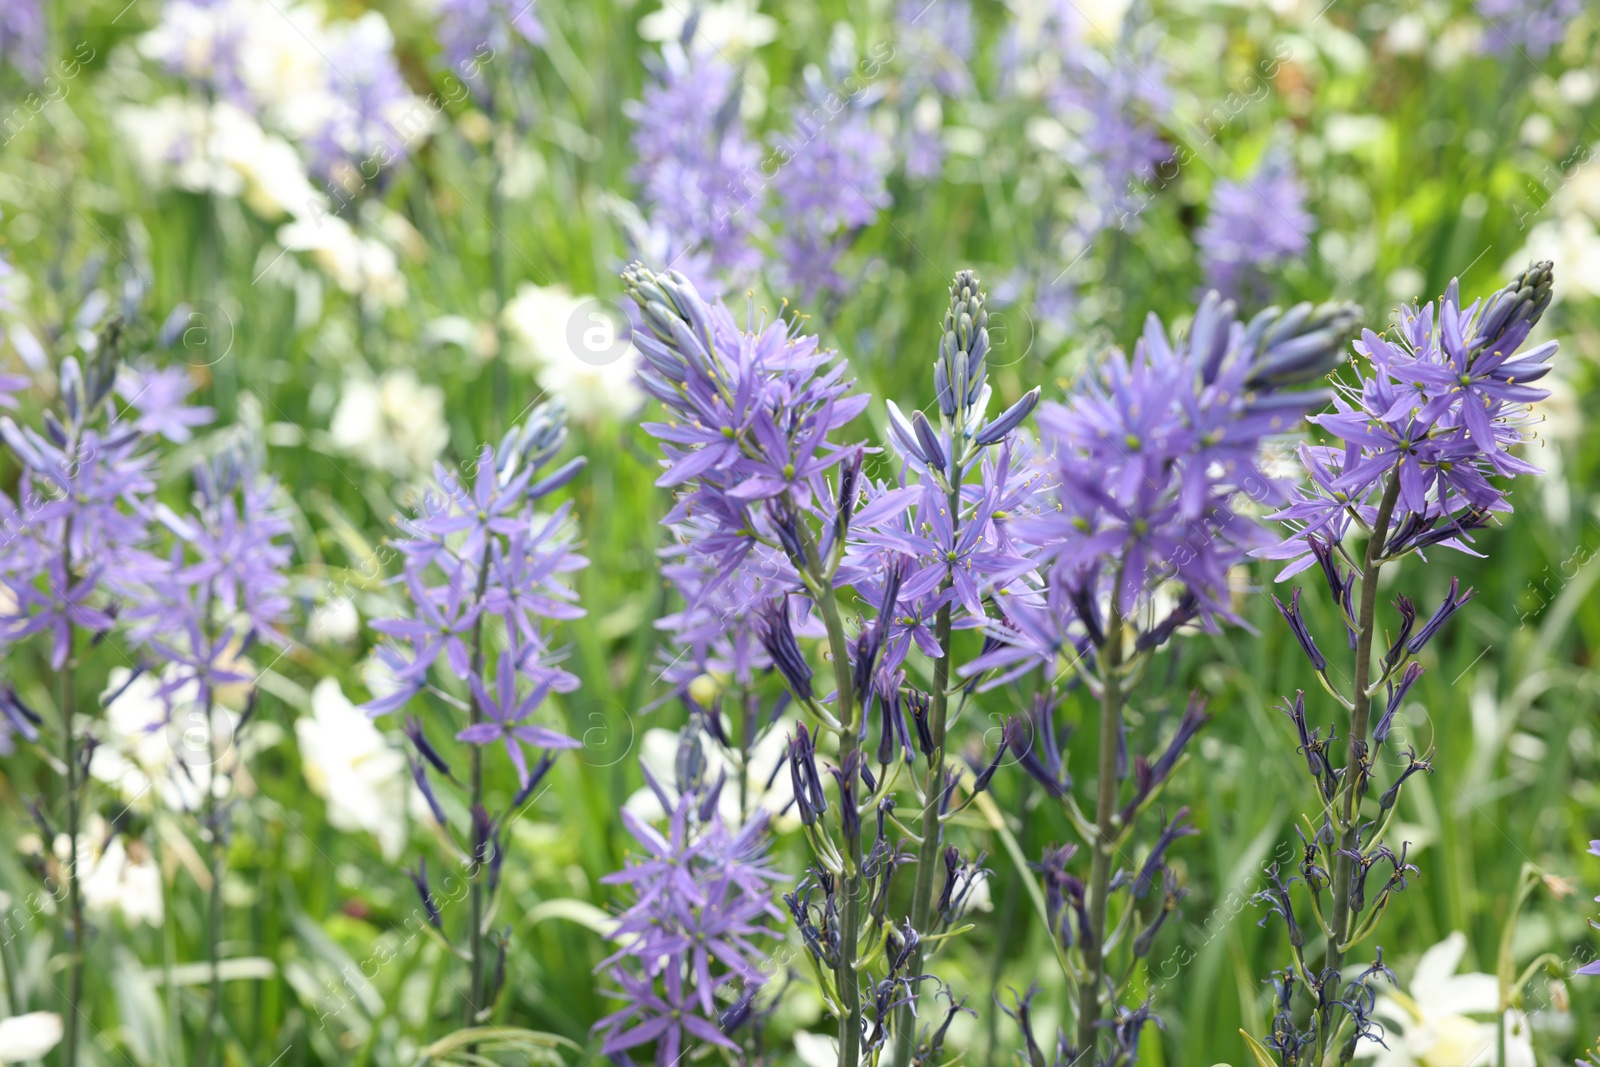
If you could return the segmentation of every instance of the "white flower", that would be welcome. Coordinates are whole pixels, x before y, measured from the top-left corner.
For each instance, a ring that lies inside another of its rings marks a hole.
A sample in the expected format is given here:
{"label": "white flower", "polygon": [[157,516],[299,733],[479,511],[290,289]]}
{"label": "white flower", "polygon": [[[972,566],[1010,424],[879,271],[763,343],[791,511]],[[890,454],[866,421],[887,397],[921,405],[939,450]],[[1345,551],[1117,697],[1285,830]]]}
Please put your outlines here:
{"label": "white flower", "polygon": [[80,869],[83,873],[82,885],[85,905],[90,912],[105,914],[119,912],[131,923],[143,922],[153,926],[161,926],[163,919],[161,874],[148,850],[140,840],[125,844],[123,835],[114,836],[99,855],[93,854],[93,841],[85,834],[79,841]]}
{"label": "white flower", "polygon": [[405,756],[390,745],[368,717],[345,696],[334,678],[323,678],[312,692],[312,715],[297,718],[295,725],[305,776],[312,791],[327,800],[329,824],[344,831],[367,831],[376,837],[387,862],[397,860],[406,842],[405,806],[409,777]]}
{"label": "white flower", "polygon": [[1019,39],[1026,41],[1038,41],[1045,19],[1056,17],[1065,18],[1070,24],[1066,27],[1075,39],[1094,42],[1116,41],[1120,35],[1123,22],[1132,0],[1079,0],[1062,8],[1036,0],[1014,0],[1011,6],[1016,19],[1016,29]]}
{"label": "white flower", "polygon": [[661,8],[640,20],[638,30],[642,39],[660,43],[680,41],[691,9],[697,18],[695,38],[690,47],[697,51],[715,52],[726,56],[764,46],[777,38],[778,29],[776,20],[759,12],[753,0],[732,0],[689,6],[668,0]]}
{"label": "white flower", "polygon": [[[174,676],[169,672],[165,678],[146,672],[129,681],[132,671],[118,666],[110,671],[105,696],[116,695],[106,707],[103,734],[90,759],[90,775],[114,787],[127,804],[147,810],[158,800],[171,811],[198,811],[207,789],[212,787],[212,755],[203,708],[195,701],[196,690],[192,681],[163,696],[159,692]],[[221,747],[217,788],[224,791],[226,774],[238,760],[232,745],[234,714],[229,708],[213,707],[213,722],[226,741]]]}
{"label": "white flower", "polygon": [[349,597],[335,596],[313,610],[308,621],[307,632],[308,641],[317,644],[332,642],[341,643],[352,641],[359,634],[360,616],[353,601]]}
{"label": "white flower", "polygon": [[[80,880],[85,907],[92,914],[100,916],[120,913],[130,922],[160,926],[163,920],[162,882],[159,870],[145,842],[112,831],[101,815],[93,814],[78,836],[75,871]],[[54,842],[53,851],[57,862],[65,862],[71,852],[69,835],[59,833]]]}
{"label": "white flower", "polygon": [[406,300],[406,286],[395,252],[381,240],[359,234],[346,220],[338,216],[319,211],[291,222],[279,229],[278,241],[286,250],[308,252],[321,269],[346,293],[359,294],[370,304],[376,306],[397,306]]}
{"label": "white flower", "polygon": [[41,1059],[63,1039],[64,1029],[60,1016],[53,1012],[33,1012],[0,1020],[0,1063],[20,1063]]}
{"label": "white flower", "polygon": [[617,318],[597,297],[574,295],[564,287],[523,285],[504,310],[503,321],[512,342],[508,355],[534,367],[544,389],[565,400],[570,416],[582,422],[604,415],[622,418],[634,413],[643,403],[643,395],[633,379],[638,365],[638,351],[619,331]]}
{"label": "white flower", "polygon": [[187,191],[242,198],[253,211],[268,220],[326,210],[326,198],[311,185],[300,153],[283,138],[264,132],[252,116],[227,101],[210,104],[171,95],[148,107],[128,106],[118,111],[118,125],[124,130],[137,167],[147,183],[158,187],[170,185]]}
{"label": "white flower", "polygon": [[[1378,998],[1374,1014],[1383,1026],[1386,1049],[1369,1038],[1357,1045],[1356,1057],[1374,1058],[1374,1067],[1487,1067],[1496,1063],[1496,1017],[1499,1001],[1498,979],[1484,973],[1455,974],[1468,944],[1465,936],[1457,931],[1421,955],[1410,982],[1410,996],[1395,988]],[[1506,1063],[1498,1067],[1535,1067],[1527,1016],[1513,1010],[1507,1017]]]}
{"label": "white flower", "polygon": [[428,470],[448,443],[449,434],[444,419],[444,393],[436,386],[422,384],[411,369],[401,368],[385,372],[376,382],[362,378],[347,379],[329,429],[334,447],[376,468],[404,477]]}
{"label": "white flower", "polygon": [[1531,261],[1549,259],[1557,265],[1554,298],[1558,300],[1571,297],[1600,296],[1600,236],[1593,221],[1585,214],[1574,211],[1559,218],[1537,223],[1529,233],[1526,244],[1509,259],[1508,264],[1514,264],[1514,270],[1521,270]]}

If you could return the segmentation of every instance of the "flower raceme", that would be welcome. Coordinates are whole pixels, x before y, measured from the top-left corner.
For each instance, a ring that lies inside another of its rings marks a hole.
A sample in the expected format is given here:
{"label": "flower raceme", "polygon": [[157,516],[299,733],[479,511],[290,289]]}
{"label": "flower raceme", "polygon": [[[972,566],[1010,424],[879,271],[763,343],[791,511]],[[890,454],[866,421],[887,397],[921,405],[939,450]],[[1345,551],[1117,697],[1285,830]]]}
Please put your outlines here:
{"label": "flower raceme", "polygon": [[[1375,932],[1389,900],[1418,869],[1384,839],[1406,779],[1431,769],[1430,754],[1405,748],[1402,765],[1374,804],[1369,796],[1382,746],[1399,743],[1395,719],[1426,669],[1417,658],[1473,593],[1453,579],[1440,605],[1419,624],[1417,598],[1396,594],[1397,625],[1386,646],[1378,640],[1377,589],[1381,569],[1436,545],[1472,553],[1472,532],[1511,510],[1501,478],[1538,472],[1512,450],[1527,438],[1531,404],[1548,395],[1533,384],[1548,373],[1555,340],[1523,349],[1552,296],[1552,264],[1533,264],[1494,294],[1463,307],[1454,281],[1439,302],[1402,309],[1391,337],[1363,331],[1352,381],[1340,385],[1333,412],[1310,419],[1340,443],[1300,446],[1299,455],[1309,480],[1273,518],[1285,524],[1289,536],[1257,554],[1287,562],[1279,579],[1315,568],[1340,611],[1346,643],[1354,657],[1353,684],[1344,689],[1301,611],[1301,589],[1277,606],[1323,687],[1349,718],[1344,760],[1311,719],[1303,691],[1284,703],[1322,807],[1320,817],[1305,817],[1299,874],[1281,878],[1260,899],[1290,930],[1291,966],[1273,975],[1281,1010],[1271,1037],[1255,1051],[1286,1066],[1368,1053],[1381,1038],[1376,982],[1387,975],[1381,959],[1353,977],[1345,972],[1348,952]],[[1321,961],[1307,953],[1308,901],[1327,940]],[[1297,998],[1313,1002],[1309,1016],[1295,1011]]]}
{"label": "flower raceme", "polygon": [[[924,942],[952,912],[935,906],[938,869],[961,871],[967,885],[976,868],[942,841],[958,781],[943,760],[951,626],[982,624],[990,589],[1028,568],[1007,533],[1013,514],[1026,509],[1034,485],[1030,454],[1015,432],[1038,398],[1035,390],[991,420],[985,364],[989,346],[983,297],[970,271],[955,278],[933,374],[939,422],[890,406],[891,442],[902,464],[898,479],[882,484],[865,476],[863,445],[839,436],[871,399],[851,392],[844,364],[781,321],[740,330],[725,307],[705,303],[686,278],[634,266],[623,277],[645,327],[634,338],[645,360],[640,381],[672,417],[645,427],[662,443],[664,470],[657,483],[676,492],[665,523],[675,536],[667,572],[687,601],[685,610],[664,620],[694,662],[669,678],[690,702],[706,671],[722,673],[740,690],[775,672],[810,725],[796,726],[787,762],[797,810],[817,860],[791,904],[826,1002],[839,1019],[842,1065],[895,1039],[897,1060],[912,1053],[916,1023],[909,1007],[929,977],[921,971]],[[901,921],[887,913],[898,831],[918,850],[912,915]],[[893,818],[897,780],[922,759],[920,834]],[[932,695],[907,686],[901,666],[914,649],[933,663],[936,682]],[[824,636],[832,652],[832,686],[815,672],[801,640]],[[836,597],[845,589],[869,615],[847,632]],[[865,743],[871,720],[882,725],[876,774]],[[939,987],[954,1011],[959,1001]],[[943,1041],[938,1028],[925,1041]]]}
{"label": "flower raceme", "polygon": [[[567,484],[584,468],[583,458],[555,463],[568,435],[560,405],[542,404],[495,446],[485,445],[473,466],[460,473],[437,467],[437,487],[422,498],[414,515],[400,522],[401,586],[409,612],[372,625],[388,638],[377,653],[399,684],[393,692],[366,703],[365,710],[374,717],[426,701],[434,712],[421,719],[407,717],[406,732],[415,749],[412,776],[435,816],[443,839],[470,876],[472,913],[467,928],[471,991],[466,1004],[470,1025],[487,1017],[500,990],[487,959],[488,923],[504,850],[506,826],[552,768],[556,750],[581,747],[574,739],[533,720],[550,694],[575,690],[579,679],[560,666],[560,653],[552,642],[551,624],[583,615],[564,577],[587,564],[574,550],[570,503],[543,514],[539,504]],[[503,809],[490,813],[485,782],[485,753],[500,749],[516,777],[516,788]],[[462,838],[435,792],[436,776],[461,785],[472,824]],[[441,721],[464,750],[471,771],[459,779],[450,759],[430,738]],[[443,926],[422,866],[414,876],[434,924]]]}

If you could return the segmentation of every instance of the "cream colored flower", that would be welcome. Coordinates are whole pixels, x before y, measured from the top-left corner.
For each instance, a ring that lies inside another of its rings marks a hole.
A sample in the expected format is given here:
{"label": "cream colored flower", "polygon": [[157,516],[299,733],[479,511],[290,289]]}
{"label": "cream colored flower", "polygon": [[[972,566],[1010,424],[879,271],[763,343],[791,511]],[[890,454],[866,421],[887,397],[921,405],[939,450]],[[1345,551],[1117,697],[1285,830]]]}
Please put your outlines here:
{"label": "cream colored flower", "polygon": [[0,1020],[0,1064],[18,1064],[43,1058],[49,1052],[63,1039],[64,1029],[60,1016],[53,1012],[32,1012]]}
{"label": "cream colored flower", "polygon": [[436,386],[422,384],[411,369],[401,368],[386,372],[375,381],[355,377],[346,382],[329,428],[334,447],[375,468],[401,476],[411,476],[428,471],[448,443],[449,435],[444,419],[444,393]]}
{"label": "cream colored flower", "polygon": [[307,640],[314,644],[331,643],[344,643],[352,641],[360,634],[360,615],[353,601],[349,597],[335,596],[315,608],[310,615],[307,627]]}
{"label": "cream colored flower", "polygon": [[[1496,1064],[1496,1017],[1499,1001],[1498,979],[1483,973],[1456,974],[1468,943],[1463,933],[1455,932],[1423,953],[1410,980],[1410,995],[1396,989],[1379,996],[1374,1013],[1383,1028],[1386,1048],[1371,1039],[1362,1040],[1355,1053],[1358,1058],[1374,1058],[1374,1067],[1489,1067]],[[1506,1063],[1497,1067],[1535,1067],[1527,1017],[1518,1011],[1507,1013]]]}
{"label": "cream colored flower", "polygon": [[407,290],[396,254],[383,240],[359,234],[345,219],[335,215],[319,212],[295,220],[280,228],[278,242],[287,250],[308,253],[321,269],[346,293],[361,295],[367,303],[377,306],[396,306],[405,302]]}
{"label": "cream colored flower", "polygon": [[1529,262],[1547,259],[1556,264],[1554,299],[1600,296],[1600,235],[1593,220],[1584,213],[1573,211],[1537,224],[1530,230],[1526,244],[1508,260],[1507,266],[1513,273],[1525,269]]}
{"label": "cream colored flower", "polygon": [[110,671],[105,697],[115,695],[106,707],[103,734],[90,759],[90,775],[113,787],[127,805],[148,811],[157,801],[173,811],[198,811],[208,788],[213,788],[212,764],[215,755],[220,771],[214,787],[225,793],[227,774],[238,760],[232,742],[236,713],[224,706],[213,707],[212,718],[220,740],[217,754],[212,751],[203,708],[195,700],[195,687],[191,682],[164,696],[159,691],[174,678],[171,672],[164,677],[147,672],[129,681],[132,671],[118,666]]}
{"label": "cream colored flower", "polygon": [[378,841],[386,861],[397,860],[406,842],[405,804],[410,781],[405,755],[391,746],[369,718],[345,696],[335,678],[323,678],[312,692],[312,715],[299,717],[294,723],[304,772],[310,790],[327,801],[329,823],[340,830],[370,832]]}
{"label": "cream colored flower", "polygon": [[595,297],[572,294],[566,287],[523,285],[504,310],[503,322],[512,342],[508,355],[534,369],[544,389],[565,401],[571,418],[587,422],[603,415],[622,418],[633,414],[643,404],[643,396],[634,379],[639,354],[622,332],[616,314]]}
{"label": "cream colored flower", "polygon": [[690,48],[719,54],[728,57],[762,47],[776,39],[779,25],[772,17],[760,13],[755,0],[721,0],[721,2],[691,5],[669,2],[640,20],[638,30],[643,39],[659,43],[680,42],[691,10],[696,18],[696,33]]}

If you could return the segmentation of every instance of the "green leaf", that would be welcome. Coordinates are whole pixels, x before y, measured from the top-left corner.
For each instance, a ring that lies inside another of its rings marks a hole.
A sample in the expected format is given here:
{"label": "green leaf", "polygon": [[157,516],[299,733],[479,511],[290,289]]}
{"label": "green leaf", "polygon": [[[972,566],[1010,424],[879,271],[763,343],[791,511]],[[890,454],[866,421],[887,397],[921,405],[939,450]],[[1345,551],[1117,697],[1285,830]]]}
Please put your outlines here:
{"label": "green leaf", "polygon": [[1278,1067],[1273,1062],[1266,1049],[1246,1031],[1240,1030],[1239,1032],[1249,1048],[1255,1060],[1258,1067]]}

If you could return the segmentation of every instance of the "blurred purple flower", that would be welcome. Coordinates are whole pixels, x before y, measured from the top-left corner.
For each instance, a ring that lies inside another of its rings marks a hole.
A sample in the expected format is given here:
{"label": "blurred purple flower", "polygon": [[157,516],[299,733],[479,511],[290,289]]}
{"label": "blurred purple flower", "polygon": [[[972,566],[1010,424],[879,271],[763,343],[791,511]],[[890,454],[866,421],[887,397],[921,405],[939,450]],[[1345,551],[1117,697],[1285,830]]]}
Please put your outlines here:
{"label": "blurred purple flower", "polygon": [[438,38],[445,58],[456,75],[464,79],[478,92],[483,86],[481,66],[487,63],[506,60],[530,46],[542,46],[546,40],[546,31],[535,13],[537,0],[442,0],[438,8]]}
{"label": "blurred purple flower", "polygon": [[808,303],[822,291],[841,292],[847,284],[835,268],[858,230],[872,222],[891,201],[885,182],[892,161],[887,140],[874,129],[864,102],[847,98],[836,111],[823,102],[839,98],[813,90],[814,103],[801,104],[792,114],[790,132],[775,139],[774,154],[778,167],[771,179],[772,201],[769,213],[776,231],[774,268],[779,284],[798,289],[801,303]]}
{"label": "blurred purple flower", "polygon": [[47,30],[42,0],[7,0],[0,8],[0,67],[10,66],[27,79],[37,78],[43,70],[43,62],[47,52]]}
{"label": "blurred purple flower", "polygon": [[1264,299],[1269,289],[1266,273],[1296,260],[1306,253],[1317,220],[1305,209],[1305,192],[1286,151],[1271,150],[1242,181],[1219,180],[1213,190],[1208,218],[1196,236],[1208,285],[1235,299],[1248,296],[1257,301]]}
{"label": "blurred purple flower", "polygon": [[741,77],[735,68],[715,54],[686,55],[680,48],[667,47],[654,81],[647,86],[640,101],[627,103],[624,112],[636,122],[632,143],[638,160],[633,172],[652,226],[666,232],[673,258],[653,265],[660,269],[685,266],[679,259],[703,253],[714,276],[738,278],[753,272],[760,262],[753,241],[764,197],[760,148],[748,138],[740,113]]}
{"label": "blurred purple flower", "polygon": [[1526,54],[1532,60],[1540,60],[1565,40],[1568,26],[1582,11],[1582,0],[1476,0],[1476,9],[1489,23],[1484,36],[1485,47],[1490,51],[1500,53],[1515,51]]}
{"label": "blurred purple flower", "polygon": [[350,194],[372,185],[381,188],[392,175],[393,166],[410,155],[410,142],[426,130],[428,113],[409,92],[394,55],[394,39],[386,20],[373,10],[355,19],[327,27],[327,111],[306,141],[313,171]]}
{"label": "blurred purple flower", "polygon": [[185,443],[193,437],[193,428],[209,424],[214,418],[213,409],[203,406],[190,406],[183,403],[196,388],[185,368],[172,366],[164,368],[126,368],[118,378],[117,392],[137,414],[133,424],[140,432],[150,436],[161,436],[175,443]]}

